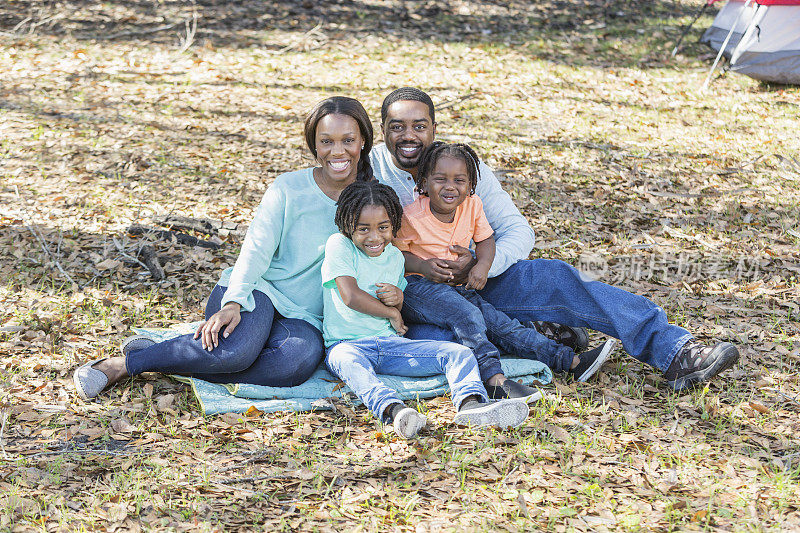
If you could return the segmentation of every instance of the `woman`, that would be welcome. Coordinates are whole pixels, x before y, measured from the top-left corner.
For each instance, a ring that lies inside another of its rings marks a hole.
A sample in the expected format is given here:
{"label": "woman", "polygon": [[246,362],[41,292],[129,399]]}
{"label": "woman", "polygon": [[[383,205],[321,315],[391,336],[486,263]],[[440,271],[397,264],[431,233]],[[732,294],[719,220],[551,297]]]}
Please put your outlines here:
{"label": "woman", "polygon": [[321,335],[322,295],[320,268],[328,236],[338,231],[334,223],[337,200],[341,191],[352,182],[372,180],[372,172],[368,156],[373,144],[373,130],[366,111],[358,101],[344,97],[331,97],[317,104],[306,119],[304,131],[306,143],[319,166],[280,175],[267,190],[257,209],[234,267],[225,271],[209,297],[205,312],[206,320],[194,333],[158,343],[144,336],[131,337],[121,344],[122,356],[100,359],[84,364],[74,372],[74,382],[79,396],[87,400],[125,377],[147,372],[187,375],[214,382],[245,383],[274,386],[295,386],[307,380],[325,355]]}

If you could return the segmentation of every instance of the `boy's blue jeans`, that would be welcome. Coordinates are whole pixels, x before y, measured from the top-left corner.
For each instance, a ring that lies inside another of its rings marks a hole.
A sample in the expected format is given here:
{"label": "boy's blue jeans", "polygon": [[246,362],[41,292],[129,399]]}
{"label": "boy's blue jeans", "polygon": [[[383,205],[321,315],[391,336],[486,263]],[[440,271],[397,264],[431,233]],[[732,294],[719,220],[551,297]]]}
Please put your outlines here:
{"label": "boy's blue jeans", "polygon": [[457,342],[466,346],[474,352],[483,381],[502,372],[498,348],[516,356],[541,361],[556,372],[563,372],[570,369],[575,353],[569,348],[545,337],[533,328],[525,327],[518,321],[497,310],[473,290],[433,282],[418,275],[410,275],[406,277],[408,284],[404,290],[403,319],[410,323],[429,323],[445,328],[453,333]]}
{"label": "boy's blue jeans", "polygon": [[[681,348],[693,336],[685,329],[669,323],[664,310],[648,299],[602,282],[589,280],[571,265],[559,260],[534,259],[518,261],[502,274],[488,280],[486,286],[477,293],[498,310],[522,322],[533,320],[549,321],[575,327],[587,327],[621,340],[623,347],[631,356],[664,372]],[[409,321],[407,337],[444,340],[453,340],[453,333],[429,324],[414,324]]]}
{"label": "boy's blue jeans", "polygon": [[[268,296],[258,291],[253,291],[256,307],[252,312],[241,312],[241,321],[230,335],[225,339],[220,331],[219,345],[210,352],[204,349],[199,338],[195,340],[193,334],[180,336],[131,353],[126,357],[126,366],[130,376],[150,371],[191,376],[216,383],[243,383],[272,386],[295,386],[307,381],[325,355],[321,332],[304,320],[283,317],[276,312]],[[205,310],[206,319],[219,310],[226,287],[216,285],[209,298]]]}
{"label": "boy's blue jeans", "polygon": [[395,403],[403,403],[396,391],[388,387],[378,377],[376,373],[408,377],[423,377],[444,373],[450,386],[453,403],[457,408],[467,396],[474,395],[486,400],[487,394],[481,380],[476,361],[470,349],[456,343],[430,340],[413,340],[398,336],[368,338],[338,342],[327,349],[326,365],[331,372],[345,382],[370,410],[376,418],[383,419],[387,407]]}

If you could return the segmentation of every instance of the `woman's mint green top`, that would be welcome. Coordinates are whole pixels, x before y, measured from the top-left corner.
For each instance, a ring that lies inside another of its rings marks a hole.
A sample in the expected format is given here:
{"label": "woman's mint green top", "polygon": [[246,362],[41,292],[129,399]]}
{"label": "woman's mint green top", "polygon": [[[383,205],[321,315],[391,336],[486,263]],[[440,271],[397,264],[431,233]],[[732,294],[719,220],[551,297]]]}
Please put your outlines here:
{"label": "woman's mint green top", "polygon": [[335,201],[324,194],[313,179],[313,167],[281,175],[269,186],[254,215],[235,265],[222,273],[219,284],[227,288],[221,303],[235,302],[241,305],[244,311],[252,311],[255,307],[252,291],[257,290],[267,295],[278,312],[285,317],[303,319],[321,330],[323,309],[322,286],[320,269],[327,239],[338,230],[334,223]]}

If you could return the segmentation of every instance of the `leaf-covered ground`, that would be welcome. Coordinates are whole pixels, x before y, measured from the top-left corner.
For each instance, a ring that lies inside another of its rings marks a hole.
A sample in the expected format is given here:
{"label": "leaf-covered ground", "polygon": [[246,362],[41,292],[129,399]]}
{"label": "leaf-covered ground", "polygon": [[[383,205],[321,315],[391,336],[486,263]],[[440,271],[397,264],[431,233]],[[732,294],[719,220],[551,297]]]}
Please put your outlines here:
{"label": "leaf-covered ground", "polygon": [[[668,56],[681,25],[689,21],[701,3],[564,0],[523,1],[347,0],[293,2],[12,0],[0,6],[0,530],[183,530],[278,529],[442,531],[461,530],[788,530],[800,527],[800,383],[800,293],[799,90],[729,74],[716,78],[706,94],[699,90],[711,60],[710,51],[695,42],[712,15],[702,17],[677,58]],[[417,442],[397,441],[361,408],[310,414],[203,417],[186,387],[156,374],[136,378],[89,403],[76,399],[70,378],[76,364],[114,352],[135,325],[164,326],[200,318],[204,299],[222,269],[234,262],[241,233],[266,186],[280,173],[311,163],[300,138],[304,113],[318,100],[337,93],[360,98],[377,124],[381,99],[394,87],[412,84],[427,89],[439,106],[440,138],[469,141],[496,169],[538,235],[535,257],[560,258],[661,303],[674,321],[707,340],[739,343],[742,362],[706,387],[680,396],[668,390],[658,375],[618,351],[594,382],[578,385],[559,378],[523,428],[506,432],[461,430],[447,424],[454,411],[445,397],[420,403],[435,425]],[[217,221],[209,233],[175,228],[220,246],[212,249],[129,232],[131,224],[165,230],[169,215]]]}

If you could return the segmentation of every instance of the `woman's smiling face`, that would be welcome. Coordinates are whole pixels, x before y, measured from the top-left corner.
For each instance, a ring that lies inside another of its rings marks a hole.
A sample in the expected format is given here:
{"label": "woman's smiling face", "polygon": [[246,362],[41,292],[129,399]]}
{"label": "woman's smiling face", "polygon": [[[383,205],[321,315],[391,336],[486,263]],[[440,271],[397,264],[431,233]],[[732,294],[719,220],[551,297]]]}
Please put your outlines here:
{"label": "woman's smiling face", "polygon": [[358,124],[355,119],[347,115],[335,114],[329,114],[318,121],[315,138],[316,158],[322,169],[322,176],[327,181],[348,183],[355,180],[361,150],[364,143]]}

